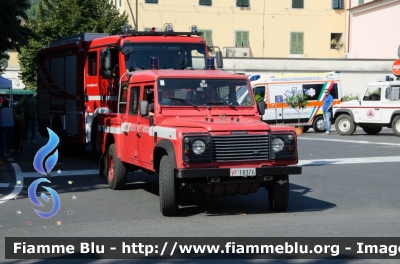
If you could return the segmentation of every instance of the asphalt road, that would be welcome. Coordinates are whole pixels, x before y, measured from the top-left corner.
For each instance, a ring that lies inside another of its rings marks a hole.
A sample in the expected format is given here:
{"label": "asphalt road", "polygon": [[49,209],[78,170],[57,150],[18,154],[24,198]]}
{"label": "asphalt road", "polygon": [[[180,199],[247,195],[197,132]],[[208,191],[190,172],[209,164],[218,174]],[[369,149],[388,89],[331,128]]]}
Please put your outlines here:
{"label": "asphalt road", "polygon": [[[54,177],[49,178],[51,187],[58,192],[61,202],[61,208],[57,215],[49,219],[40,219],[33,210],[34,206],[27,197],[27,189],[31,182],[42,176],[34,172],[32,162],[35,152],[48,141],[39,137],[38,143],[26,143],[24,153],[16,153],[12,155],[12,161],[3,158],[3,165],[0,161],[0,183],[9,183],[8,187],[0,187],[0,262],[4,261],[4,237],[108,237],[287,237],[387,237],[400,235],[400,202],[398,188],[400,181],[398,165],[400,160],[400,138],[394,136],[391,130],[385,129],[378,135],[370,136],[358,130],[355,135],[346,137],[340,136],[334,131],[329,137],[310,131],[298,137],[300,163],[303,167],[303,174],[290,177],[290,198],[288,210],[284,213],[272,213],[268,206],[267,192],[261,188],[253,195],[216,198],[205,198],[201,194],[187,192],[181,198],[179,216],[168,218],[162,216],[159,210],[158,183],[158,176],[137,172],[129,174],[126,190],[115,191],[108,188],[106,180],[92,174],[98,167],[98,162],[89,152],[89,147],[85,156],[60,156],[53,172]],[[22,178],[16,178],[11,163],[16,163],[21,170]],[[382,263],[382,260],[351,260],[353,263]],[[286,260],[286,263],[314,263],[322,261]],[[68,175],[72,170],[82,174],[76,176]],[[18,193],[13,199],[9,199],[11,192]],[[246,262],[256,263],[265,261],[250,260]],[[350,260],[329,262],[333,263],[344,263]],[[105,260],[99,260],[95,263],[109,263]],[[7,263],[21,263],[9,259]],[[78,263],[58,260],[63,263]],[[32,260],[32,263],[44,263]],[[153,259],[152,263],[160,263]],[[188,262],[182,260],[175,263]],[[224,263],[229,261],[217,261]]]}

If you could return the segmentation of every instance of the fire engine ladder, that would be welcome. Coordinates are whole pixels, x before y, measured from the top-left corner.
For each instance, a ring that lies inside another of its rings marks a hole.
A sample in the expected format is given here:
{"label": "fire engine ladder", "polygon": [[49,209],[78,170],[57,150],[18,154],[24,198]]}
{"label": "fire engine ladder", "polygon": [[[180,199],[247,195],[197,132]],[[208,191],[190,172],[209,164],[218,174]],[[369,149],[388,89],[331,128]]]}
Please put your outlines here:
{"label": "fire engine ladder", "polygon": [[128,75],[128,73],[124,73],[121,77],[119,83],[118,101],[117,113],[119,114],[120,112],[121,105],[125,105],[126,107],[127,102],[125,101],[121,101],[121,96],[122,82],[122,78],[126,75]]}

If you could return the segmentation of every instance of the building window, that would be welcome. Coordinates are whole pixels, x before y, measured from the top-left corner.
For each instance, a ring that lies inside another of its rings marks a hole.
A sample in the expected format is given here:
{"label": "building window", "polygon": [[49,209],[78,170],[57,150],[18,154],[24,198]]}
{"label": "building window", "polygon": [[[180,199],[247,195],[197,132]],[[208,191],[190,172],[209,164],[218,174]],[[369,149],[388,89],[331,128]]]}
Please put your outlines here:
{"label": "building window", "polygon": [[249,0],[237,0],[236,3],[237,7],[249,7]]}
{"label": "building window", "polygon": [[158,0],[145,0],[145,3],[151,3],[158,4]]}
{"label": "building window", "polygon": [[198,31],[203,33],[202,36],[206,41],[207,46],[213,46],[212,37],[212,30],[198,30]]}
{"label": "building window", "polygon": [[342,39],[342,33],[331,33],[330,42],[330,49],[334,49],[338,50],[342,48],[343,44]]}
{"label": "building window", "polygon": [[332,8],[335,9],[344,9],[344,0],[332,0]]}
{"label": "building window", "polygon": [[235,47],[248,47],[249,45],[249,31],[236,31],[235,34]]}
{"label": "building window", "polygon": [[304,8],[304,0],[292,0],[292,8]]}
{"label": "building window", "polygon": [[212,0],[199,0],[199,5],[210,6],[212,6]]}
{"label": "building window", "polygon": [[358,0],[358,5],[360,5],[364,4],[364,0]]}
{"label": "building window", "polygon": [[122,4],[122,0],[119,0],[119,5],[121,8]]}
{"label": "building window", "polygon": [[290,53],[293,54],[303,54],[304,46],[304,33],[302,32],[291,32],[290,43]]}

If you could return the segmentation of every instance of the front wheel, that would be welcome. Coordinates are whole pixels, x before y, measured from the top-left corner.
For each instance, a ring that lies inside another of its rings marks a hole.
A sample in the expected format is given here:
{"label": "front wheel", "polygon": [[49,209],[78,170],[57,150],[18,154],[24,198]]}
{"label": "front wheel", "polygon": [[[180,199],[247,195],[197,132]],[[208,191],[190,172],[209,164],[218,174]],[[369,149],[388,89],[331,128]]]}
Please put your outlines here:
{"label": "front wheel", "polygon": [[400,136],[400,116],[396,116],[393,120],[392,125],[392,129],[396,136]]}
{"label": "front wheel", "polygon": [[323,116],[318,116],[314,119],[313,126],[313,130],[318,133],[321,133],[326,131],[326,126]]}
{"label": "front wheel", "polygon": [[175,216],[178,212],[178,187],[176,179],[174,173],[174,169],[171,163],[170,159],[168,155],[164,155],[161,159],[159,168],[159,197],[160,209],[161,213],[165,216]]}
{"label": "front wheel", "polygon": [[382,127],[362,127],[363,131],[368,134],[371,135],[375,135],[379,133],[382,129]]}
{"label": "front wheel", "polygon": [[307,132],[308,131],[310,127],[306,126],[304,126],[303,129],[303,133]]}
{"label": "front wheel", "polygon": [[269,206],[272,211],[281,212],[285,211],[286,210],[288,206],[289,196],[289,179],[288,175],[284,175],[280,176],[273,176],[273,179],[267,190],[268,194]]}
{"label": "front wheel", "polygon": [[341,135],[350,135],[354,133],[356,127],[352,119],[349,115],[342,114],[336,119],[335,124],[336,131]]}
{"label": "front wheel", "polygon": [[124,188],[126,184],[127,178],[127,169],[123,162],[117,157],[115,148],[115,144],[111,144],[109,147],[107,157],[107,175],[109,187],[114,190],[120,190]]}

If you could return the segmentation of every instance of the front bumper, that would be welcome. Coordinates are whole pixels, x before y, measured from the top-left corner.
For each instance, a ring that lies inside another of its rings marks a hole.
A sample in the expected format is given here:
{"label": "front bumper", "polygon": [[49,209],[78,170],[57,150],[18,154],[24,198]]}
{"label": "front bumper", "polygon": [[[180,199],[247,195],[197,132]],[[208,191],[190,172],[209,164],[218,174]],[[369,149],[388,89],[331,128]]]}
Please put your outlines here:
{"label": "front bumper", "polygon": [[[199,178],[218,177],[239,178],[237,177],[230,177],[230,168],[197,168],[195,169],[175,169],[175,173],[177,178]],[[270,167],[266,167],[256,168],[256,175],[269,176],[285,175],[302,174],[302,167],[298,166],[272,166]]]}

